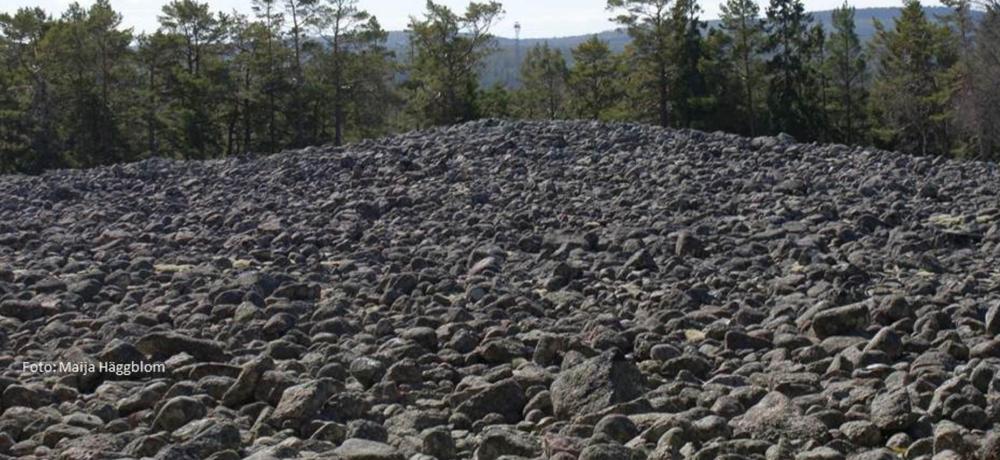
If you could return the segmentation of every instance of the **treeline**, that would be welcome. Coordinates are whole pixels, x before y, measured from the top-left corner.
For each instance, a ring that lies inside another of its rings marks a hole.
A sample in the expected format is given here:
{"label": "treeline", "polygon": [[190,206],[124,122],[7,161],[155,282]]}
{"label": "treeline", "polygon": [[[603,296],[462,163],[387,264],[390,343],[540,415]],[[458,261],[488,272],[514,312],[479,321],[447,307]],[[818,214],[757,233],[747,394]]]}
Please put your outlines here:
{"label": "treeline", "polygon": [[[754,0],[728,0],[722,5],[719,26],[706,29],[697,0],[608,0],[609,9],[618,14],[615,19],[633,38],[623,53],[612,53],[606,43],[594,38],[573,50],[574,66],[568,70],[564,56],[542,45],[528,52],[522,74],[523,89],[512,96],[515,101],[511,116],[534,118],[578,117],[613,120],[637,120],[669,126],[733,132],[751,136],[785,132],[800,140],[875,146],[913,153],[984,159],[1000,158],[1000,2],[974,5],[968,0],[947,0],[950,14],[941,18],[928,18],[918,0],[908,0],[892,26],[875,22],[876,34],[871,43],[862,43],[855,29],[854,9],[846,4],[834,11],[832,29],[829,33],[807,13],[801,0],[771,0],[763,12]],[[980,21],[973,20],[973,7],[985,11]]]}
{"label": "treeline", "polygon": [[877,23],[876,39],[865,46],[854,31],[853,7],[838,8],[831,33],[814,23],[800,0],[771,0],[762,13],[754,0],[726,0],[719,27],[707,28],[696,0],[608,0],[608,9],[633,40],[623,53],[614,53],[596,36],[573,50],[573,67],[560,52],[543,45],[526,51],[518,89],[479,86],[478,70],[484,58],[495,50],[489,28],[504,14],[500,2],[471,3],[463,13],[429,1],[423,14],[410,18],[410,50],[397,57],[386,48],[387,31],[354,0],[253,0],[253,15],[216,12],[195,0],[175,0],[163,7],[157,31],[140,34],[126,28],[107,0],[97,0],[89,9],[73,4],[58,19],[35,7],[0,16],[0,172],[37,172],[51,168],[92,166],[157,156],[196,159],[344,142],[419,127],[457,123],[483,117],[539,119],[572,118],[643,121],[663,125],[759,135],[784,132],[803,140],[873,145],[916,153],[992,159],[1000,153],[1000,3],[974,6],[985,11],[982,21],[973,21],[971,0],[949,0],[950,16],[933,22],[916,0],[908,0],[892,27]]}
{"label": "treeline", "polygon": [[328,0],[321,4],[312,0],[254,0],[252,16],[211,12],[208,4],[190,0],[175,0],[163,7],[157,32],[137,35],[121,26],[122,18],[106,0],[97,0],[88,10],[75,3],[56,20],[37,8],[19,10],[13,15],[0,15],[0,149],[2,170],[32,172],[57,167],[84,167],[157,156],[193,159],[252,152],[262,152],[382,134],[390,128],[388,107],[400,104],[392,80],[397,67],[384,45],[386,33],[375,19],[357,8],[355,0]]}

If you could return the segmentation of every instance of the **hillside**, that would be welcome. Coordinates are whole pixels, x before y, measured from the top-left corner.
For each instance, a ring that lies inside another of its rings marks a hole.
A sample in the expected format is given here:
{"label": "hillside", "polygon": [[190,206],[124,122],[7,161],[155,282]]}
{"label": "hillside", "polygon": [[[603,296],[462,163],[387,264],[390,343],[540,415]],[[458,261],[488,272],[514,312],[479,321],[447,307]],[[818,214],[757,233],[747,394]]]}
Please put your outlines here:
{"label": "hillside", "polygon": [[[517,58],[517,42],[512,38],[500,36],[497,40],[498,51],[484,63],[481,82],[485,85],[492,85],[499,82],[509,86],[516,86],[521,64]],[[861,8],[856,11],[855,21],[858,33],[863,41],[868,41],[875,35],[874,20],[878,20],[889,27],[893,27],[893,19],[899,14],[900,8]],[[522,39],[519,44],[522,52],[538,44],[547,43],[552,47],[561,51],[568,61],[572,63],[571,50],[590,37],[589,35],[578,36]],[[610,30],[596,34],[603,40],[607,41],[615,52],[621,52],[629,41],[628,35],[621,31]],[[390,33],[388,45],[399,56],[405,58],[409,52],[407,36],[405,32],[396,31]],[[829,29],[832,23],[832,10],[811,12],[817,22]],[[935,18],[948,14],[948,9],[944,7],[925,7],[928,17]],[[708,27],[716,27],[719,21],[707,21]]]}
{"label": "hillside", "polygon": [[1000,447],[1000,264],[1000,178],[996,164],[952,161],[834,145],[800,144],[785,136],[758,139],[628,124],[483,121],[335,147],[316,147],[264,157],[182,162],[158,159],[95,169],[0,177],[0,337],[3,353],[0,458],[57,459],[153,458],[157,460],[286,459],[394,460],[417,459],[853,459],[936,458],[995,459]]}

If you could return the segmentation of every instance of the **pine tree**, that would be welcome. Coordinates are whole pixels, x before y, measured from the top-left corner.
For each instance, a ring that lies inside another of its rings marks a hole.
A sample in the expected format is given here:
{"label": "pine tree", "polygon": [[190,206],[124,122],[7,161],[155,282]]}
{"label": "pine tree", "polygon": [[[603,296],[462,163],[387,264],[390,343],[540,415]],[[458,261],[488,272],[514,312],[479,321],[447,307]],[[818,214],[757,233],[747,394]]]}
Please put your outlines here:
{"label": "pine tree", "polygon": [[309,135],[314,131],[309,125],[309,112],[300,109],[307,104],[313,82],[309,80],[303,69],[304,65],[304,48],[308,48],[312,43],[306,33],[313,27],[313,23],[317,20],[316,16],[317,0],[284,0],[283,6],[285,15],[288,19],[289,27],[288,35],[291,39],[291,65],[287,107],[285,111],[285,116],[289,121],[292,137],[289,147],[300,148],[316,142]]}
{"label": "pine tree", "polygon": [[617,84],[620,76],[618,59],[612,53],[607,43],[601,40],[595,35],[572,50],[575,63],[570,73],[569,80],[569,85],[572,95],[571,102],[575,116],[597,120],[602,119],[609,119],[621,94]]}
{"label": "pine tree", "polygon": [[873,116],[878,123],[874,131],[881,146],[921,155],[931,154],[946,155],[952,150],[951,127],[953,114],[950,106],[951,90],[951,67],[957,61],[950,30],[947,26],[935,24],[928,20],[918,0],[907,0],[900,16],[895,19],[895,27],[891,30],[876,22],[876,34],[872,43],[876,66],[871,108]]}
{"label": "pine tree", "polygon": [[809,38],[808,47],[811,51],[806,62],[806,77],[803,91],[806,120],[806,138],[820,142],[829,142],[832,136],[829,117],[830,81],[824,69],[829,56],[827,35],[824,26],[820,24],[814,24],[808,31]]}
{"label": "pine tree", "polygon": [[357,0],[328,0],[327,4],[320,8],[317,15],[318,32],[326,38],[328,50],[317,50],[321,55],[327,80],[325,87],[330,98],[328,102],[333,107],[334,144],[339,146],[343,143],[346,112],[350,85],[346,84],[351,48],[365,35],[365,26],[369,24],[370,15],[365,11],[358,9]]}
{"label": "pine tree", "polygon": [[507,119],[513,115],[513,110],[512,95],[502,83],[498,82],[486,89],[482,89],[477,99],[477,111],[483,118]]}
{"label": "pine tree", "polygon": [[282,30],[284,26],[284,16],[278,8],[277,0],[252,0],[252,6],[254,12],[261,24],[259,30],[263,36],[263,46],[260,50],[266,66],[262,74],[267,126],[267,141],[263,150],[270,152],[276,152],[281,148],[283,140],[284,121],[281,117],[281,100],[288,89],[288,81],[285,74],[286,50],[282,42]]}
{"label": "pine tree", "polygon": [[266,109],[263,100],[264,96],[265,76],[269,67],[263,51],[270,37],[270,31],[260,22],[250,20],[246,15],[236,14],[230,18],[229,44],[228,49],[231,56],[229,63],[229,71],[231,83],[226,95],[226,152],[230,155],[239,153],[256,152],[264,149],[266,145],[268,117],[261,116]]}
{"label": "pine tree", "polygon": [[707,97],[704,76],[701,69],[703,58],[703,39],[701,32],[705,25],[699,18],[701,10],[696,0],[676,0],[671,12],[672,33],[670,51],[672,67],[669,90],[670,105],[674,116],[674,126],[704,128],[703,121]]}
{"label": "pine tree", "polygon": [[410,27],[411,38],[415,53],[410,74],[416,92],[412,96],[413,115],[419,125],[438,125],[462,122],[476,118],[476,97],[478,85],[476,70],[483,59],[494,51],[494,40],[489,30],[493,24],[503,13],[501,4],[494,1],[483,3],[470,2],[464,15],[460,16],[447,7],[427,0],[424,19],[411,18]]}
{"label": "pine tree", "polygon": [[758,133],[763,87],[763,64],[761,52],[765,45],[764,24],[760,17],[760,10],[755,0],[729,0],[721,6],[720,27],[728,42],[728,46],[720,49],[727,51],[724,56],[720,54],[720,59],[731,64],[731,74],[735,83],[732,87],[740,93],[739,103],[736,107],[740,114],[746,121],[745,126],[740,128],[743,133],[753,136]]}
{"label": "pine tree", "polygon": [[979,23],[972,17],[972,0],[944,0],[944,4],[951,8],[951,13],[942,18],[954,33],[954,45],[958,53],[958,59],[952,70],[952,102],[957,130],[955,153],[960,156],[975,158],[995,158],[1000,152],[1000,136],[996,127],[1000,121],[1000,108],[996,108],[1000,100],[1000,88],[995,84],[1000,74],[1000,21],[998,17],[999,2],[985,3],[984,17]]}
{"label": "pine tree", "polygon": [[177,58],[177,62],[170,65],[165,91],[169,102],[163,113],[165,126],[161,137],[171,153],[182,158],[206,158],[219,155],[225,151],[221,140],[218,116],[219,106],[224,100],[224,77],[221,44],[225,37],[226,30],[225,17],[213,15],[210,11],[207,3],[199,3],[193,0],[174,0],[163,7],[163,15],[159,17],[161,34],[165,36],[162,43],[172,43],[177,48],[168,52]]}
{"label": "pine tree", "polygon": [[966,92],[969,103],[961,105],[959,110],[967,110],[963,119],[963,126],[972,148],[971,156],[982,159],[1000,159],[1000,94],[1000,20],[1000,2],[994,1],[987,4],[984,17],[975,29],[975,41],[973,49],[968,60],[971,78],[971,91]]}
{"label": "pine tree", "polygon": [[[30,147],[30,139],[24,123],[23,107],[20,100],[24,98],[15,80],[15,75],[9,62],[6,58],[10,53],[8,48],[12,45],[4,37],[0,37],[0,82],[0,174],[12,173],[21,171],[25,162],[30,161],[31,152]],[[0,22],[4,21],[0,17]]]}
{"label": "pine tree", "polygon": [[124,115],[133,101],[131,50],[132,35],[130,30],[120,30],[121,16],[112,9],[108,0],[98,0],[87,10],[73,3],[47,34],[46,39],[52,64],[58,71],[53,80],[57,89],[55,95],[59,103],[58,117],[59,137],[63,144],[61,153],[71,166],[86,167],[132,160],[134,149],[126,135],[130,131],[125,123],[129,121]]}
{"label": "pine tree", "polygon": [[631,50],[633,59],[640,68],[633,69],[633,78],[637,77],[634,85],[646,88],[656,95],[653,119],[661,126],[669,126],[670,122],[671,85],[673,80],[670,73],[674,55],[672,13],[669,0],[608,0],[608,9],[621,12],[614,20],[625,28],[632,39]]}
{"label": "pine tree", "polygon": [[385,133],[390,110],[399,105],[391,81],[395,68],[392,55],[386,48],[387,32],[383,30],[377,19],[365,11],[358,9],[356,0],[329,0],[317,12],[317,31],[326,41],[326,46],[314,48],[312,72],[319,83],[318,89],[322,94],[318,100],[312,102],[314,111],[321,122],[315,125],[320,129],[320,138],[326,139],[328,125],[332,124],[334,145],[341,145],[350,134],[356,137],[367,137]]}
{"label": "pine tree", "polygon": [[830,83],[829,115],[830,127],[834,140],[848,144],[862,143],[866,140],[865,132],[867,128],[865,109],[868,97],[868,73],[865,53],[855,29],[855,9],[846,3],[833,12],[833,32],[829,38],[829,53],[823,70]]}
{"label": "pine tree", "polygon": [[812,16],[804,12],[804,5],[801,0],[771,0],[766,13],[767,17],[766,28],[768,39],[764,52],[770,56],[767,62],[768,95],[767,100],[772,131],[781,131],[800,138],[810,138],[810,108],[807,92],[812,84],[808,68],[812,42],[808,27],[812,21]]}
{"label": "pine tree", "polygon": [[390,128],[390,120],[399,117],[399,110],[403,103],[395,84],[394,79],[400,69],[393,54],[387,47],[388,33],[381,26],[375,17],[370,17],[366,25],[358,31],[346,74],[347,78],[347,114],[345,118],[349,134],[352,139],[371,138],[387,134]]}
{"label": "pine tree", "polygon": [[0,31],[3,37],[4,51],[3,59],[8,71],[7,81],[15,90],[5,96],[4,119],[12,121],[6,128],[5,138],[9,140],[1,153],[8,158],[5,162],[7,168],[24,172],[35,173],[64,165],[54,120],[56,110],[52,79],[57,73],[53,67],[54,61],[48,58],[49,48],[44,39],[55,23],[41,8],[21,8],[14,15],[0,14]]}
{"label": "pine tree", "polygon": [[743,90],[743,83],[734,69],[740,65],[732,60],[732,41],[721,29],[712,27],[708,32],[704,40],[702,61],[700,66],[705,82],[707,93],[703,106],[704,112],[703,130],[712,131],[723,131],[736,133],[749,134],[749,118],[747,112],[741,109],[747,97]]}
{"label": "pine tree", "polygon": [[140,156],[159,156],[163,155],[161,133],[167,129],[164,114],[168,100],[166,92],[172,64],[179,58],[174,53],[181,48],[171,37],[160,32],[138,36],[135,58],[137,66],[139,85],[138,98],[133,109],[138,111],[137,116],[143,122],[141,130],[146,138],[139,148]]}
{"label": "pine tree", "polygon": [[533,119],[540,118],[555,119],[563,115],[566,103],[567,81],[569,72],[565,59],[560,51],[549,47],[548,43],[543,43],[535,46],[527,52],[521,68],[521,75],[522,87],[518,94],[521,115],[526,118]]}

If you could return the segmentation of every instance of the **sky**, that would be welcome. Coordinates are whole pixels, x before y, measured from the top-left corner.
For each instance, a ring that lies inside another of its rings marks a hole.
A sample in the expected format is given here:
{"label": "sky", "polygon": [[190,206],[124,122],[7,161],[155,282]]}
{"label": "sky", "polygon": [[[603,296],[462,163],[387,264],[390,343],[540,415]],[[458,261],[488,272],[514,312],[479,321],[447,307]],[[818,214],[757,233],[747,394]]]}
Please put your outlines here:
{"label": "sky", "polygon": [[[586,34],[604,31],[616,27],[608,20],[610,13],[605,10],[606,0],[502,0],[506,13],[501,21],[492,31],[497,36],[514,37],[514,24],[518,21],[522,26],[521,38],[539,38]],[[419,15],[426,3],[422,0],[360,0],[360,6],[378,17],[384,28],[388,30],[404,30],[411,15]],[[139,31],[151,31],[157,28],[157,17],[162,6],[168,0],[111,0],[112,6],[123,15],[125,25]],[[40,6],[52,15],[59,15],[72,0],[0,0],[0,11],[11,12],[22,6]],[[250,14],[250,0],[207,0],[213,10],[230,12],[234,9]],[[843,0],[805,0],[807,10],[813,11],[833,9],[841,4]],[[855,0],[851,3],[858,8],[881,6],[900,6],[903,1],[887,0]],[[720,0],[701,0],[705,19],[715,19],[718,15]],[[436,3],[445,4],[457,11],[463,11],[469,0],[436,0]],[[86,7],[94,0],[79,0]],[[766,0],[758,0],[763,9]]]}

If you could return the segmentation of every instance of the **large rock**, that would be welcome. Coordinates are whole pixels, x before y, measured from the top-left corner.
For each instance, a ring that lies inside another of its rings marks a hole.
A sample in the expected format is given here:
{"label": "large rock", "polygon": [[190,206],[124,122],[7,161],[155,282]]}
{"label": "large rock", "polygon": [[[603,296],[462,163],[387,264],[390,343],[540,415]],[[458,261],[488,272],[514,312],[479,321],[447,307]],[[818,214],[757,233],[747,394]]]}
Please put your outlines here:
{"label": "large rock", "polygon": [[612,351],[608,351],[585,361],[561,373],[551,386],[550,392],[555,416],[565,418],[597,412],[611,405],[627,402],[642,396],[645,390],[645,378],[635,365]]}
{"label": "large rock", "polygon": [[524,391],[514,379],[506,379],[499,382],[475,389],[470,390],[471,394],[456,406],[454,411],[466,415],[473,421],[481,419],[492,412],[502,415],[507,423],[516,423],[521,420],[522,412],[527,402]]}
{"label": "large rock", "polygon": [[909,427],[917,418],[917,414],[912,412],[911,401],[908,392],[904,389],[894,391],[881,393],[871,401],[871,420],[877,427],[886,432],[895,432],[902,431]]}
{"label": "large rock", "polygon": [[202,402],[194,398],[186,396],[177,396],[167,401],[160,409],[157,414],[153,424],[156,427],[168,431],[172,431],[186,424],[191,421],[204,417],[207,413],[207,409]]}
{"label": "large rock", "polygon": [[853,304],[824,310],[817,313],[812,320],[812,328],[818,337],[823,338],[838,335],[847,335],[863,331],[869,323],[869,307],[864,303]]}
{"label": "large rock", "polygon": [[993,301],[988,310],[985,319],[985,325],[987,333],[994,335],[1000,334],[1000,301]]}
{"label": "large rock", "polygon": [[276,426],[281,426],[286,422],[291,422],[296,426],[307,420],[317,413],[326,401],[333,393],[336,387],[334,382],[330,379],[319,379],[293,386],[285,389],[279,403],[271,416],[272,421]]}
{"label": "large rock", "polygon": [[12,318],[16,318],[22,321],[30,321],[53,314],[57,311],[51,307],[43,306],[40,302],[16,300],[5,300],[0,303],[0,316],[4,316]]}
{"label": "large rock", "polygon": [[256,387],[264,372],[274,369],[274,361],[267,357],[263,357],[251,361],[243,365],[241,371],[236,380],[223,396],[223,404],[232,408],[237,407],[247,402],[252,399]]}
{"label": "large rock", "polygon": [[339,458],[345,460],[404,460],[405,457],[394,447],[383,443],[364,439],[352,438],[346,440],[332,452]]}
{"label": "large rock", "polygon": [[488,427],[480,436],[479,444],[474,453],[474,460],[495,460],[503,456],[511,456],[531,458],[535,457],[541,453],[541,445],[538,439],[527,433],[508,426],[497,425]]}
{"label": "large rock", "polygon": [[818,418],[802,415],[801,409],[793,403],[791,399],[779,392],[770,392],[744,414],[731,420],[730,424],[733,429],[733,434],[738,437],[747,436],[772,442],[776,442],[783,438],[794,440],[824,440],[827,435],[827,427]]}
{"label": "large rock", "polygon": [[227,361],[227,355],[224,351],[221,343],[215,341],[195,338],[173,332],[153,332],[142,337],[135,345],[138,350],[155,360],[162,360],[180,353],[186,353],[199,361],[212,362],[220,362]]}

